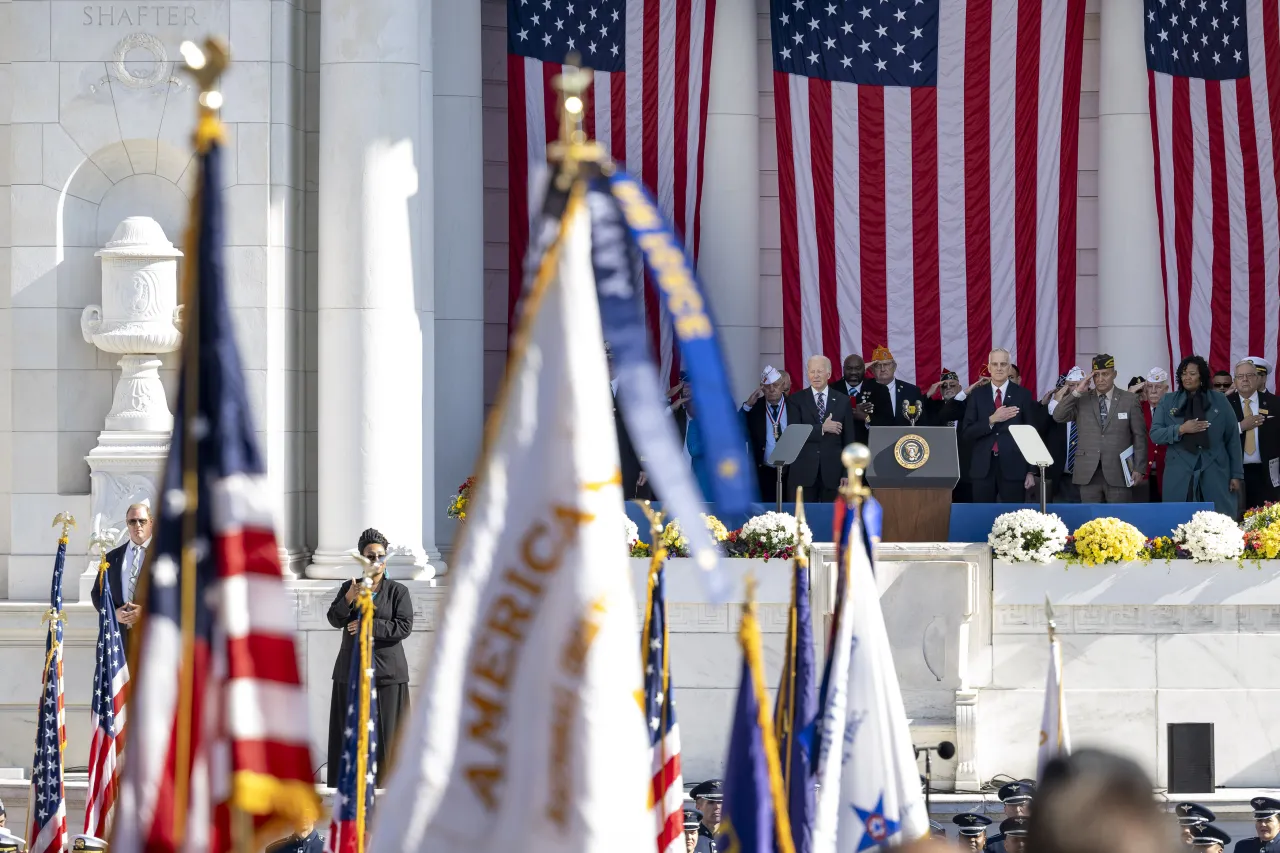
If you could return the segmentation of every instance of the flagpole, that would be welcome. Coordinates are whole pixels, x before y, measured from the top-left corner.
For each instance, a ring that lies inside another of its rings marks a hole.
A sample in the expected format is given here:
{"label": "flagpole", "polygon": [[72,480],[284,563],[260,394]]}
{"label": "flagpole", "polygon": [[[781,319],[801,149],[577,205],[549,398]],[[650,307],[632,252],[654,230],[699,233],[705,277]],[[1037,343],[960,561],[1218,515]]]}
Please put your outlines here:
{"label": "flagpole", "polygon": [[781,695],[775,707],[775,737],[786,735],[786,753],[782,770],[784,794],[789,807],[792,784],[792,761],[795,736],[794,725],[797,674],[796,657],[799,633],[798,610],[799,572],[807,571],[808,563],[801,532],[805,519],[803,499],[803,487],[797,487],[794,517],[796,521],[796,548],[793,563],[793,573],[791,599],[788,615],[785,697]]}

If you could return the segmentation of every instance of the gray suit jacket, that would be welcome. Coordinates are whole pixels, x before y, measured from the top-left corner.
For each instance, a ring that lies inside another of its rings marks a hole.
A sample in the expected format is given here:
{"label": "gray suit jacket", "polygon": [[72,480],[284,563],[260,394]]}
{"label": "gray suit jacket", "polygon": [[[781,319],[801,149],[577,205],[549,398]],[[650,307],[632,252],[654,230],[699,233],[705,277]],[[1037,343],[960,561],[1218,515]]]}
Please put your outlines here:
{"label": "gray suit jacket", "polygon": [[1078,434],[1078,445],[1072,477],[1073,484],[1082,485],[1089,483],[1100,466],[1107,484],[1114,487],[1126,487],[1126,481],[1119,457],[1122,451],[1133,445],[1133,467],[1136,472],[1146,472],[1148,443],[1144,416],[1140,400],[1134,393],[1115,387],[1106,425],[1102,426],[1099,408],[1100,395],[1094,390],[1085,391],[1080,397],[1068,393],[1052,412],[1054,420],[1060,422],[1075,421]]}

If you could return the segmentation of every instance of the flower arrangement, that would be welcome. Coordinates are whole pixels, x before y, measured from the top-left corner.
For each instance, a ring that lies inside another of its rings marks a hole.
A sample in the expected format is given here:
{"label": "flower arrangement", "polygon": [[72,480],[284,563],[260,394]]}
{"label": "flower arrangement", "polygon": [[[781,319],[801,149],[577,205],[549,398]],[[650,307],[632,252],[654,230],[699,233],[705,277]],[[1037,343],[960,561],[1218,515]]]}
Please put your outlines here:
{"label": "flower arrangement", "polygon": [[1245,510],[1243,526],[1246,531],[1253,531],[1262,529],[1280,520],[1280,503],[1267,502],[1260,506]]}
{"label": "flower arrangement", "polygon": [[1148,541],[1143,556],[1147,561],[1158,560],[1163,560],[1167,562],[1177,559],[1186,559],[1190,557],[1189,552],[1179,546],[1171,536],[1154,537]]}
{"label": "flower arrangement", "polygon": [[1245,556],[1255,559],[1276,559],[1280,554],[1280,521],[1276,521],[1265,526],[1245,531],[1244,535],[1245,543]]}
{"label": "flower arrangement", "polygon": [[729,537],[729,532],[725,525],[715,516],[706,514],[702,514],[701,516],[714,541],[719,542],[725,541]]}
{"label": "flower arrangement", "polygon": [[1076,530],[1073,538],[1076,555],[1080,561],[1087,566],[1109,563],[1129,562],[1137,559],[1143,554],[1147,540],[1136,527],[1113,517],[1105,517],[1088,521]]}
{"label": "flower arrangement", "polygon": [[639,531],[637,525],[629,518],[624,514],[622,517],[624,526],[625,538],[628,547],[633,548],[639,541]]}
{"label": "flower arrangement", "polygon": [[688,557],[688,540],[683,534],[678,521],[672,520],[666,524],[660,535],[660,541],[670,557]]}
{"label": "flower arrangement", "polygon": [[988,539],[996,558],[1012,562],[1047,563],[1055,559],[1067,544],[1068,532],[1065,525],[1056,514],[1046,514],[1030,509],[1023,509],[1003,514],[996,519]]}
{"label": "flower arrangement", "polygon": [[458,489],[456,494],[452,496],[447,511],[448,517],[455,519],[460,522],[464,522],[466,518],[466,511],[469,504],[476,479],[474,475],[467,478]]}
{"label": "flower arrangement", "polygon": [[1195,562],[1220,562],[1239,559],[1243,555],[1245,544],[1242,530],[1230,516],[1210,511],[1200,511],[1195,513],[1190,521],[1179,526],[1173,533],[1173,542],[1187,551]]}
{"label": "flower arrangement", "polygon": [[737,556],[768,559],[772,558],[789,559],[794,558],[796,548],[806,546],[812,541],[812,535],[808,526],[802,523],[797,531],[797,521],[794,516],[775,512],[769,512],[752,518],[739,530],[731,534],[730,555]]}

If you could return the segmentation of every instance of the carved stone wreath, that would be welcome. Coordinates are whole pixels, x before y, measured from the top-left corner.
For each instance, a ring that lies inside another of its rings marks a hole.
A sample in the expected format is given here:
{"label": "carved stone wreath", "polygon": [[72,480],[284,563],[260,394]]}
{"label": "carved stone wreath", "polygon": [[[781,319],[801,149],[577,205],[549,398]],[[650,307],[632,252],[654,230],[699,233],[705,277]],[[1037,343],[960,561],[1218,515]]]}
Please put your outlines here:
{"label": "carved stone wreath", "polygon": [[[114,75],[121,84],[130,89],[145,89],[169,81],[169,63],[166,51],[161,41],[155,36],[145,33],[133,33],[124,37],[115,47],[111,65]],[[153,57],[155,65],[147,76],[137,76],[127,68],[126,57],[134,49],[139,49],[149,52]]]}

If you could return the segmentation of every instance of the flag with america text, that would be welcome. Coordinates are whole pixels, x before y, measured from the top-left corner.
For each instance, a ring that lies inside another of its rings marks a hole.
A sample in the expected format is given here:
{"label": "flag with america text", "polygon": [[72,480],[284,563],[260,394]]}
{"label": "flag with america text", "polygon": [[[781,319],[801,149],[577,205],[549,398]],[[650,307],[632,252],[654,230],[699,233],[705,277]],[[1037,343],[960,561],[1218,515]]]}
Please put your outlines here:
{"label": "flag with america text", "polygon": [[48,624],[41,694],[36,713],[36,738],[31,787],[28,803],[27,842],[29,853],[57,853],[67,848],[66,808],[63,757],[66,743],[63,677],[63,596],[62,589],[68,537],[65,529],[59,540],[51,585],[50,608],[43,618]]}
{"label": "flag with america text", "polygon": [[1171,365],[1190,353],[1203,355],[1214,369],[1231,369],[1235,360],[1251,354],[1275,362],[1280,353],[1277,341],[1280,322],[1280,230],[1277,199],[1280,163],[1272,141],[1280,130],[1280,7],[1272,0],[1147,0],[1143,9],[1155,182]]}
{"label": "flag with america text", "polygon": [[111,845],[112,853],[221,853],[233,849],[256,849],[320,815],[312,776],[307,702],[298,667],[294,611],[283,583],[264,464],[256,437],[227,298],[223,264],[222,129],[216,119],[206,113],[197,128],[198,173],[186,248],[189,258],[184,286],[184,338],[175,427],[160,492],[159,517],[139,582],[137,599],[142,603],[141,637],[134,649],[130,728]]}
{"label": "flag with america text", "polygon": [[658,853],[684,853],[683,821],[684,793],[681,768],[679,731],[670,681],[668,631],[666,613],[664,567],[660,561],[650,572],[649,599],[643,636],[644,686],[645,715],[648,722],[652,756],[651,805],[654,813]]}
{"label": "flag with america text", "polygon": [[802,375],[806,357],[823,353],[836,365],[844,355],[889,347],[899,366],[899,376],[926,385],[938,377],[944,365],[967,382],[977,378],[993,346],[1010,349],[1028,389],[1049,388],[1075,361],[1077,143],[1085,0],[771,0],[770,15],[778,160],[785,361],[792,376]]}
{"label": "flag with america text", "polygon": [[[615,161],[648,186],[692,257],[697,257],[700,209],[715,0],[507,0],[508,179],[509,183],[509,318],[513,316],[523,284],[524,257],[545,171],[547,142],[556,140],[560,128],[558,94],[550,84],[572,54],[595,73],[592,88],[588,91],[585,130],[588,137],[600,140]],[[662,376],[674,382],[678,375],[678,353],[670,317],[662,314],[657,292],[648,286],[644,300],[645,317]]]}
{"label": "flag with america text", "polygon": [[106,577],[107,562],[103,556],[97,581],[101,592],[101,605],[91,708],[91,736],[88,770],[88,783],[84,827],[85,834],[107,839],[118,790],[119,757],[123,750],[126,719],[125,688],[129,681],[124,645],[116,615],[111,586]]}

